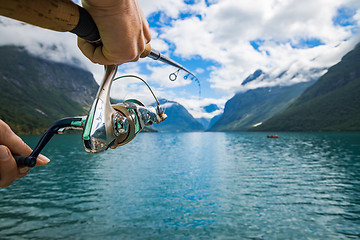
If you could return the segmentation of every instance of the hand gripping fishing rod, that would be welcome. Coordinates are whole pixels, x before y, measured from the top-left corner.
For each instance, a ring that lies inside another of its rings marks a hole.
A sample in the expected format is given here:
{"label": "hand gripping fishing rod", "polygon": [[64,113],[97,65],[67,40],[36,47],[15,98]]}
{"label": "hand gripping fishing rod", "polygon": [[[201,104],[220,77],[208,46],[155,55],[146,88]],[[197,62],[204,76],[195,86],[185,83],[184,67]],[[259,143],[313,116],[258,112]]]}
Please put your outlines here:
{"label": "hand gripping fishing rod", "polygon": [[[148,86],[150,91],[158,104],[156,108],[146,106],[136,99],[131,99],[112,105],[110,102],[110,91],[113,81],[120,78],[114,79],[117,69],[117,65],[109,65],[105,67],[105,74],[95,99],[87,116],[67,118],[61,119],[55,122],[44,134],[33,151],[30,156],[14,156],[17,162],[18,166],[26,166],[31,167],[35,166],[37,157],[53,135],[61,132],[67,129],[83,129],[82,139],[86,151],[94,153],[100,152],[110,148],[115,148],[131,141],[145,126],[165,120],[167,116],[163,112],[156,97],[147,83],[141,78],[134,76],[124,76],[119,78],[128,77],[135,77],[141,80]],[[0,7],[0,14],[15,19],[35,25],[40,27],[62,32],[70,32],[94,44],[101,44],[101,39],[97,27],[92,18],[86,10],[79,6],[68,0],[2,0]],[[178,70],[169,76],[170,80],[175,80],[180,69],[193,76],[197,81],[196,76],[184,67],[176,62],[162,55],[148,44],[140,57],[148,57],[176,67]]]}
{"label": "hand gripping fishing rod", "polygon": [[[0,9],[0,15],[8,17],[47,29],[63,32],[70,32],[75,34],[79,37],[95,44],[101,44],[101,39],[97,27],[90,14],[83,8],[69,0],[7,0],[1,0]],[[186,72],[191,75],[195,79],[197,79],[193,73],[178,63],[163,55],[158,51],[154,49],[148,43],[145,50],[140,57],[143,58],[148,57],[173,66]],[[170,80],[174,81],[176,78],[176,72],[169,76]]]}

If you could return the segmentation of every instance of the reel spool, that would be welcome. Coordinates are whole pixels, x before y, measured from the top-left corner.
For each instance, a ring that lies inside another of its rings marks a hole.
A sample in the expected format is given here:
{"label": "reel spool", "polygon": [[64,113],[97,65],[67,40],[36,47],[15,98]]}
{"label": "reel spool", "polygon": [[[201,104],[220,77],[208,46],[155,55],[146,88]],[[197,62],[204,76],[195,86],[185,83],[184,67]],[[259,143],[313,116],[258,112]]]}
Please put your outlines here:
{"label": "reel spool", "polygon": [[115,64],[110,66],[106,66],[106,72],[103,80],[88,116],[84,127],[83,136],[83,143],[86,151],[89,152],[95,153],[103,151],[109,148],[115,148],[123,145],[131,141],[145,126],[160,122],[166,119],[166,116],[163,112],[156,97],[147,83],[142,78],[136,77],[140,79],[148,86],[158,104],[157,108],[151,107],[146,107],[141,101],[134,99],[130,99],[120,103],[112,105],[110,103],[110,90],[116,73],[117,67]]}

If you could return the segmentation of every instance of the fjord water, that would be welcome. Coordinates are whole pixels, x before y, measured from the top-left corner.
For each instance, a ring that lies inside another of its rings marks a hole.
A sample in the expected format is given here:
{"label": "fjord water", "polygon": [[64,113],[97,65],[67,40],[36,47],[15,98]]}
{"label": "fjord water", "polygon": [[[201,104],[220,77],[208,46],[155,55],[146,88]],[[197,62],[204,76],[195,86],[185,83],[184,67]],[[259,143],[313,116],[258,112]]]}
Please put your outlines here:
{"label": "fjord water", "polygon": [[[46,167],[33,169],[26,178],[16,181],[10,188],[0,189],[0,239],[355,239],[360,237],[360,133],[281,133],[278,139],[267,139],[265,133],[142,133],[128,145],[98,154],[87,154],[83,149],[80,135],[56,135],[43,152],[52,160]],[[40,136],[23,136],[33,148]]]}

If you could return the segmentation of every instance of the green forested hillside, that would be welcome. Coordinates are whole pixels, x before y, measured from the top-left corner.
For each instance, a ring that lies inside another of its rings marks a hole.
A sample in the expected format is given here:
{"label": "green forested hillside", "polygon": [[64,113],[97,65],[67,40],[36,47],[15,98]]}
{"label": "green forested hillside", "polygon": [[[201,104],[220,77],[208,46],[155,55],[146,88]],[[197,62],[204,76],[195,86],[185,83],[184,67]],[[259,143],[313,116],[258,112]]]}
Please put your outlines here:
{"label": "green forested hillside", "polygon": [[315,84],[307,89],[297,100],[281,113],[270,119],[260,126],[254,129],[261,131],[360,131],[360,43],[355,49],[344,56],[340,62],[329,69],[327,73],[320,78]]}
{"label": "green forested hillside", "polygon": [[14,131],[19,134],[38,133],[42,133],[53,121],[63,117],[85,114],[95,95],[98,87],[91,73],[81,69],[64,64],[51,62],[31,55],[21,48],[13,46],[2,46],[0,50],[0,118],[9,124]]}
{"label": "green forested hillside", "polygon": [[226,103],[223,115],[220,118],[210,129],[210,131],[245,131],[253,127],[253,125],[260,123],[268,119],[286,107],[293,99],[297,97],[309,86],[314,82],[307,82],[305,83],[301,83],[290,86],[261,88],[250,90],[246,92],[237,94]]}
{"label": "green forested hillside", "polygon": [[202,131],[204,130],[204,126],[199,122],[180,104],[176,102],[163,99],[160,99],[159,101],[163,108],[165,113],[168,117],[166,120],[158,124],[154,124],[153,127],[157,130],[163,132],[181,132]]}

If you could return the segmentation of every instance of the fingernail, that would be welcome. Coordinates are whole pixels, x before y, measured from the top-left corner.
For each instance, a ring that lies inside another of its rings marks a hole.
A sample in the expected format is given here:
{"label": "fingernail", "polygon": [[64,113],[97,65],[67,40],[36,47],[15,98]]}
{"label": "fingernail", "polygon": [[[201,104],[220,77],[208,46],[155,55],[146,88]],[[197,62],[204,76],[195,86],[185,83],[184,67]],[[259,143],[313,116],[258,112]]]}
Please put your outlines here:
{"label": "fingernail", "polygon": [[50,161],[50,159],[45,156],[41,154],[38,156],[38,160],[39,159],[45,163],[51,162]]}
{"label": "fingernail", "polygon": [[23,174],[29,171],[31,169],[28,167],[22,167],[20,168],[19,169],[19,173]]}
{"label": "fingernail", "polygon": [[9,153],[6,147],[2,145],[0,145],[0,160],[7,160],[9,157]]}

